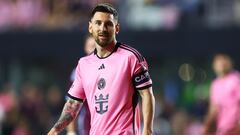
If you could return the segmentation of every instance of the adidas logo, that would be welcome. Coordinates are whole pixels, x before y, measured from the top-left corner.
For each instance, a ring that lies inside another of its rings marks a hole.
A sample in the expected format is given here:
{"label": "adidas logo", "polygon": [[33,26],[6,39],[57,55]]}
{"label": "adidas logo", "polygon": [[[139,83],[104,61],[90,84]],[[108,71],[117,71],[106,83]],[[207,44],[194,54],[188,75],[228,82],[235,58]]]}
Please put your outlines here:
{"label": "adidas logo", "polygon": [[98,69],[99,70],[105,69],[105,67],[103,63]]}

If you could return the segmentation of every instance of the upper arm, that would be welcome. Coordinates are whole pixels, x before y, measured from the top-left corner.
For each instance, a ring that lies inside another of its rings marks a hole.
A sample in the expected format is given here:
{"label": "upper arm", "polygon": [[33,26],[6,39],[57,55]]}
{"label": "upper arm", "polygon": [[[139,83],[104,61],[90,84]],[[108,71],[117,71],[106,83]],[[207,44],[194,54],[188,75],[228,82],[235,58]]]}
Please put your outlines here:
{"label": "upper arm", "polygon": [[139,53],[139,57],[138,55],[133,55],[130,57],[131,67],[131,72],[133,84],[136,90],[152,89],[150,88],[152,85],[152,81],[150,76],[149,73],[148,65],[144,57],[142,57]]}
{"label": "upper arm", "polygon": [[84,102],[80,101],[79,101],[70,97],[67,101],[68,103],[73,104],[80,104]]}
{"label": "upper arm", "polygon": [[216,116],[218,111],[218,105],[219,103],[218,98],[218,94],[216,93],[214,84],[213,82],[210,88],[210,98],[209,96],[210,100],[208,101],[210,101],[208,109],[208,117],[211,117],[212,118]]}
{"label": "upper arm", "polygon": [[209,109],[209,115],[216,115],[218,111],[218,109],[216,105],[212,104],[210,104]]}
{"label": "upper arm", "polygon": [[220,102],[219,97],[219,92],[216,86],[217,86],[216,82],[214,81],[213,81],[210,87],[210,91],[209,100],[210,104],[209,102],[209,112],[211,110],[215,110],[220,103],[218,102]]}
{"label": "upper arm", "polygon": [[66,101],[65,108],[65,109],[69,111],[72,110],[74,112],[80,111],[79,110],[81,106],[82,102],[71,98],[70,98]]}
{"label": "upper arm", "polygon": [[142,98],[147,97],[153,97],[153,92],[152,87],[147,88],[142,90],[139,90],[139,93]]}

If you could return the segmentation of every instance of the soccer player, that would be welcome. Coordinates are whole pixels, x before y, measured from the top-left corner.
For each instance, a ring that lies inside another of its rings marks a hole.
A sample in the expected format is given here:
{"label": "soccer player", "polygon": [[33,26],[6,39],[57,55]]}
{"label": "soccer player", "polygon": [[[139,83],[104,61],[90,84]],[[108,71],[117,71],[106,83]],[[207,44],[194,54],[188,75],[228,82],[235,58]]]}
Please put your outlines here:
{"label": "soccer player", "polygon": [[[87,100],[85,100],[82,105],[81,109],[77,118],[77,119],[70,123],[67,127],[67,135],[89,135],[90,127],[90,112],[87,104]],[[85,41],[84,48],[84,52],[88,55],[92,53],[94,51],[95,47],[95,41],[93,37],[92,36],[88,36]],[[76,70],[74,69],[71,75],[70,81],[71,79],[72,83],[75,79],[76,75]]]}
{"label": "soccer player", "polygon": [[76,77],[68,93],[69,99],[64,106],[63,111],[59,119],[51,130],[49,131],[48,135],[56,135],[66,127],[77,115],[83,101],[87,99],[91,117],[91,124],[90,135],[140,135],[140,122],[138,100],[139,95],[141,99],[143,118],[143,126],[142,135],[152,135],[152,126],[154,114],[155,102],[154,96],[152,90],[152,81],[149,75],[147,62],[141,54],[131,47],[116,41],[116,35],[120,30],[120,26],[118,22],[118,13],[110,4],[99,4],[92,10],[91,19],[89,22],[89,32],[94,37],[96,44],[96,49],[91,55],[81,58],[76,69]]}
{"label": "soccer player", "polygon": [[233,70],[233,63],[231,59],[228,55],[223,54],[219,54],[214,57],[213,64],[213,68],[217,76],[217,78],[212,82],[210,96],[210,104],[209,111],[206,118],[202,132],[202,135],[209,135],[210,131],[216,121],[216,129],[217,127],[216,135],[240,135],[240,73],[235,70]]}

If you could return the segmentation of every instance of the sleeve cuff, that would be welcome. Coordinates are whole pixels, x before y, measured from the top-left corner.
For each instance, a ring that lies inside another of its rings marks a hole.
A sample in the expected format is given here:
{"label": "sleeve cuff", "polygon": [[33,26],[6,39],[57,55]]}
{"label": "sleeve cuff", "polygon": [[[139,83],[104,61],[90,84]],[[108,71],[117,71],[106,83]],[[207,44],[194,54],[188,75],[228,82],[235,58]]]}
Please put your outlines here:
{"label": "sleeve cuff", "polygon": [[73,96],[68,93],[67,96],[72,99],[75,100],[82,102],[84,101],[84,100]]}

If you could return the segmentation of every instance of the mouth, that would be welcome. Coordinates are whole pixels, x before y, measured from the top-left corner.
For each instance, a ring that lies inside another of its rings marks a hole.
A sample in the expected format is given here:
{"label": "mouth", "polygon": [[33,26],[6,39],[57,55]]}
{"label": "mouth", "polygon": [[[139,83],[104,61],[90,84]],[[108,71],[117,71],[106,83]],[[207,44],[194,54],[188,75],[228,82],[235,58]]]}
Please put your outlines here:
{"label": "mouth", "polygon": [[101,39],[108,39],[108,35],[99,35],[97,36]]}

